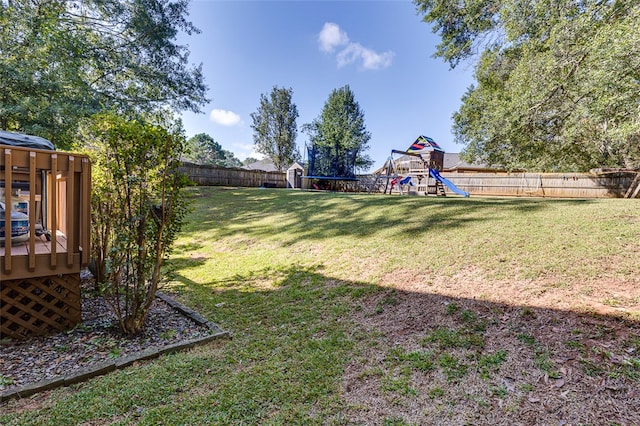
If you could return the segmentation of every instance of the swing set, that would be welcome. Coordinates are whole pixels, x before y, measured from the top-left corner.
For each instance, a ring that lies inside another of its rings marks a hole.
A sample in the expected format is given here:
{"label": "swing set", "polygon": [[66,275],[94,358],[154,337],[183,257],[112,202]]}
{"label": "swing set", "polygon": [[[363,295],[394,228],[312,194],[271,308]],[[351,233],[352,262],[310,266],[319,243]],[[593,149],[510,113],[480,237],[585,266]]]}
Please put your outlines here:
{"label": "swing set", "polygon": [[400,195],[408,194],[413,195],[429,195],[446,196],[445,185],[454,193],[467,197],[469,193],[460,189],[447,179],[440,175],[444,162],[444,150],[431,138],[421,135],[416,140],[406,151],[392,150],[383,167],[374,174],[375,178],[369,189],[369,193],[380,186],[381,180],[385,180],[384,193],[392,194],[396,187]]}

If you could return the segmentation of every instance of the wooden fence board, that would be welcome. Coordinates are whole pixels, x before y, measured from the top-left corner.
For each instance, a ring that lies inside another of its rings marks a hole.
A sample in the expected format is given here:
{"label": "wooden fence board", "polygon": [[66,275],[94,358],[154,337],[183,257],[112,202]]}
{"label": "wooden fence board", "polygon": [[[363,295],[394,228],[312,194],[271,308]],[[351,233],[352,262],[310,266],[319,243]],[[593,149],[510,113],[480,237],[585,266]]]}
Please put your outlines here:
{"label": "wooden fence board", "polygon": [[480,173],[441,173],[461,189],[469,192],[473,195],[522,196],[573,198],[610,198],[623,197],[632,180],[632,175],[625,172],[597,175],[587,173],[522,173],[502,174]]}
{"label": "wooden fence board", "polygon": [[282,172],[270,172],[258,170],[250,170],[235,168],[228,168],[216,166],[199,165],[190,163],[183,163],[180,170],[188,176],[190,180],[198,185],[207,186],[216,186],[260,187],[264,186],[282,188],[286,188],[286,173]]}
{"label": "wooden fence board", "polygon": [[[477,196],[555,197],[560,198],[611,198],[624,197],[636,174],[632,172],[621,172],[598,175],[587,173],[484,173],[468,172],[462,173],[442,172],[442,176],[448,179],[461,189]],[[286,173],[207,166],[184,163],[181,169],[195,184],[204,186],[211,185],[247,187],[269,186],[286,189]],[[371,175],[358,176],[359,180],[341,189],[347,191],[369,192],[373,185],[374,180]],[[382,192],[384,179],[380,179],[373,192]]]}

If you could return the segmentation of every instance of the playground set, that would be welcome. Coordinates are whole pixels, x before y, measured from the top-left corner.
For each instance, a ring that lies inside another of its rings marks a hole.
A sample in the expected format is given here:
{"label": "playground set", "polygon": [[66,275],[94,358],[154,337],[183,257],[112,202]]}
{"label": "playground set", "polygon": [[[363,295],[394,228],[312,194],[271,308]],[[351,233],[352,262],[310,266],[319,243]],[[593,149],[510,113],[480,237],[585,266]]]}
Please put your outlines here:
{"label": "playground set", "polygon": [[[369,193],[379,189],[384,180],[384,193],[392,194],[395,188],[402,195],[406,194],[417,195],[435,195],[446,196],[445,185],[451,192],[468,198],[469,193],[460,189],[440,174],[444,164],[444,151],[432,138],[420,135],[416,140],[406,151],[392,150],[382,169],[374,174],[374,178],[369,188]],[[340,152],[332,147],[312,145],[306,149],[308,157],[307,173],[300,178],[308,180],[308,187],[320,190],[337,190],[339,181],[344,189],[349,182],[357,182],[361,180],[356,176],[355,169],[357,150]]]}
{"label": "playground set", "polygon": [[384,193],[392,194],[395,188],[401,196],[405,194],[414,195],[429,195],[446,196],[445,186],[454,193],[469,198],[469,193],[460,189],[440,174],[444,163],[444,151],[432,138],[421,135],[416,140],[406,151],[393,150],[382,168],[375,174],[375,178],[369,190],[371,193],[385,179]]}

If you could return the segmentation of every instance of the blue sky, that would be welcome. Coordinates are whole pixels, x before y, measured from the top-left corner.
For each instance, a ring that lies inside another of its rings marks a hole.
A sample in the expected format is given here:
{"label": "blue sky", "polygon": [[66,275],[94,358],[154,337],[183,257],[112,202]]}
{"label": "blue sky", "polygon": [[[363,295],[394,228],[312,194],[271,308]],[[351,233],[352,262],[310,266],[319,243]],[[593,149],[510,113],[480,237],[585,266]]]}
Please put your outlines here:
{"label": "blue sky", "polygon": [[180,43],[188,45],[191,52],[190,61],[196,64],[202,63],[210,101],[203,109],[203,114],[183,113],[182,119],[188,137],[205,132],[239,158],[260,157],[253,149],[253,134],[250,114],[258,110],[260,94],[268,94],[274,86],[291,88],[299,114],[297,143],[302,154],[308,136],[300,131],[303,125],[318,117],[332,90],[349,85],[364,113],[367,129],[371,134],[369,154],[376,163],[374,167],[382,166],[392,149],[405,149],[421,134],[433,137],[446,152],[459,152],[463,147],[454,143],[451,131],[453,113],[459,108],[461,96],[473,82],[471,65],[462,64],[452,71],[442,60],[432,57],[439,39],[416,13],[412,1],[240,1],[192,0],[189,18],[202,33],[180,38]]}

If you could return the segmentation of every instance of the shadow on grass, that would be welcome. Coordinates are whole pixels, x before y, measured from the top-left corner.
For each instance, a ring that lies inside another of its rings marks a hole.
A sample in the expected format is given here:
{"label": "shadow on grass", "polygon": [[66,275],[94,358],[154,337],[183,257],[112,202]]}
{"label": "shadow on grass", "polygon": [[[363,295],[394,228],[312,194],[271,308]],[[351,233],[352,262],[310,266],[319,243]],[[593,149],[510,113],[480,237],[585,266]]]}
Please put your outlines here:
{"label": "shadow on grass", "polygon": [[[557,200],[522,198],[407,197],[342,193],[326,193],[261,189],[239,189],[215,187],[198,187],[190,189],[194,210],[192,214],[195,220],[191,220],[183,232],[195,235],[205,230],[215,228],[219,237],[234,235],[234,226],[241,222],[244,232],[255,237],[272,235],[275,227],[278,231],[291,235],[292,239],[322,239],[333,236],[368,236],[383,231],[400,236],[420,232],[439,232],[443,230],[461,229],[475,222],[485,222],[495,220],[492,216],[498,208],[502,215],[534,213],[555,205],[588,203],[588,200]],[[278,222],[274,225],[265,219],[272,217]]]}
{"label": "shadow on grass", "polygon": [[354,280],[337,280],[325,274],[321,266],[261,270],[219,281],[200,283],[185,278],[177,268],[173,289],[183,302],[235,335],[231,341],[216,342],[183,354],[175,354],[50,394],[44,400],[3,407],[0,417],[1,424],[73,424],[118,421],[144,424],[563,424],[640,424],[640,336],[640,321],[520,305],[507,301],[478,300],[381,287]]}
{"label": "shadow on grass", "polygon": [[189,304],[202,314],[218,319],[222,324],[235,329],[249,326],[252,322],[265,321],[272,322],[270,318],[276,318],[276,323],[280,324],[297,320],[304,321],[306,316],[317,318],[322,315],[324,310],[346,312],[346,307],[331,303],[332,300],[347,297],[359,298],[360,296],[377,292],[379,288],[370,284],[354,282],[345,282],[329,278],[322,274],[322,265],[305,267],[267,268],[260,271],[253,271],[242,275],[238,274],[223,280],[215,280],[205,283],[195,282],[180,274],[179,269],[173,270],[171,291],[176,291],[189,299]]}
{"label": "shadow on grass", "polygon": [[[240,418],[242,398],[247,398],[255,410],[241,415],[254,422],[274,398],[286,406],[269,421],[328,422],[347,419],[349,424],[380,424],[384,420],[401,419],[405,424],[438,424],[443,414],[437,407],[447,404],[447,421],[451,424],[470,422],[478,424],[551,424],[556,422],[600,424],[604,419],[621,424],[639,424],[640,416],[636,409],[640,401],[640,320],[521,305],[508,301],[477,300],[375,286],[367,283],[335,279],[324,275],[321,266],[305,268],[267,269],[259,272],[201,284],[178,275],[175,289],[191,306],[236,335],[228,381],[218,386],[240,390],[233,403],[223,404],[232,420]],[[241,366],[264,375],[248,378],[236,372]],[[280,379],[263,368],[284,372]],[[327,406],[318,411],[315,407],[324,402]]]}
{"label": "shadow on grass", "polygon": [[[636,407],[640,402],[640,323],[637,316],[632,319],[522,305],[504,295],[492,294],[492,300],[445,296],[438,293],[392,289],[357,280],[335,280],[319,266],[266,268],[220,280],[208,279],[197,283],[187,278],[186,269],[204,260],[180,257],[174,287],[184,302],[237,337],[206,357],[215,357],[222,379],[193,385],[209,389],[201,401],[182,401],[176,423],[188,423],[202,415],[214,422],[376,424],[551,424],[607,423],[640,424]],[[518,215],[523,223],[529,214],[537,214],[536,220],[543,221],[545,209],[593,202],[581,200],[418,198],[255,189],[196,188],[191,191],[196,208],[185,232],[194,238],[194,247],[199,247],[198,238],[232,238],[236,232],[251,238],[267,238],[280,231],[279,241],[306,239],[321,241],[336,236],[365,237],[383,231],[390,237],[419,232],[428,234],[451,229],[461,231],[479,222],[491,222]]]}

